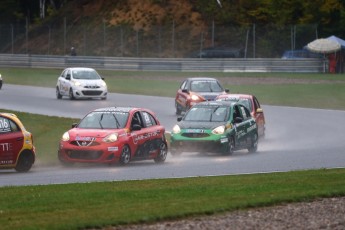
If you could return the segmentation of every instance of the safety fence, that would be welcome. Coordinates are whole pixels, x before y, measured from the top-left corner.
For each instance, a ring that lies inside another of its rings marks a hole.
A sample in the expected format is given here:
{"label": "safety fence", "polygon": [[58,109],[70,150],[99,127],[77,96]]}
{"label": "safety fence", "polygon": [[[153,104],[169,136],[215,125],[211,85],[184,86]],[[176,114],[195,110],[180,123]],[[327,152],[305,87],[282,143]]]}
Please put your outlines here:
{"label": "safety fence", "polygon": [[59,68],[74,67],[78,66],[83,67],[90,67],[98,69],[117,70],[146,71],[175,71],[186,72],[190,71],[201,72],[282,72],[315,73],[326,72],[328,63],[327,60],[307,58],[305,59],[291,59],[269,58],[250,58],[246,59],[240,58],[155,58],[131,58],[109,57],[85,56],[68,56],[46,55],[32,55],[20,54],[16,55],[8,54],[0,54],[0,67],[9,67],[48,68]]}

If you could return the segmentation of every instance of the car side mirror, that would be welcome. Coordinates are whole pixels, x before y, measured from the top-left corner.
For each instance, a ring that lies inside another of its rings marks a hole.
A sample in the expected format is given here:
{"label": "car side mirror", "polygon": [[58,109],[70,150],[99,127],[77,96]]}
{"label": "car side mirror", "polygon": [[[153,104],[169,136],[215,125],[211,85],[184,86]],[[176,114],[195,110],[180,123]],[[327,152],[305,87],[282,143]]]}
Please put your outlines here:
{"label": "car side mirror", "polygon": [[239,123],[243,122],[243,118],[241,117],[236,117],[234,121],[235,123]]}
{"label": "car side mirror", "polygon": [[256,113],[263,113],[263,109],[259,108],[256,110]]}
{"label": "car side mirror", "polygon": [[182,92],[185,93],[189,93],[187,89],[182,89]]}
{"label": "car side mirror", "polygon": [[71,76],[72,75],[68,74],[67,73],[66,80],[71,80]]}
{"label": "car side mirror", "polygon": [[132,127],[133,132],[134,131],[141,130],[142,126],[141,128],[141,125],[137,124],[134,124]]}
{"label": "car side mirror", "polygon": [[178,117],[177,120],[178,122],[182,120],[182,117]]}
{"label": "car side mirror", "polygon": [[104,81],[106,79],[103,77],[100,78]]}
{"label": "car side mirror", "polygon": [[231,91],[229,89],[225,89],[225,92],[228,93]]}
{"label": "car side mirror", "polygon": [[74,128],[77,126],[77,123],[73,123],[71,127]]}

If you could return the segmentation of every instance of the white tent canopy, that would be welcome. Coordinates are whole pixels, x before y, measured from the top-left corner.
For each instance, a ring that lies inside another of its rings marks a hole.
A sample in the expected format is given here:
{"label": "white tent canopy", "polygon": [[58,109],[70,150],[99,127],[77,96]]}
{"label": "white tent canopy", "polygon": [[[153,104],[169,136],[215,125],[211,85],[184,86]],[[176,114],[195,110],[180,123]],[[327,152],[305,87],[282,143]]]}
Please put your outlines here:
{"label": "white tent canopy", "polygon": [[335,41],[340,44],[342,49],[345,48],[345,40],[342,39],[333,35],[329,37],[326,39],[333,41]]}

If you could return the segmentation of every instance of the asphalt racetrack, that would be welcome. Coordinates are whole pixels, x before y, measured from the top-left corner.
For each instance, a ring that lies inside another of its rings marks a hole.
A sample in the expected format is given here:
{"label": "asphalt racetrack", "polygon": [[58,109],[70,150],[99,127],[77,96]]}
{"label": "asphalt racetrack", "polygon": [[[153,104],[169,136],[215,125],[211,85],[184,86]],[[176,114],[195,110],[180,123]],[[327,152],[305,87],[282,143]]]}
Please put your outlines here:
{"label": "asphalt racetrack", "polygon": [[[131,162],[128,166],[108,165],[77,165],[67,168],[59,165],[50,167],[40,165],[39,159],[28,173],[18,173],[13,170],[0,170],[0,186],[21,185],[56,184],[101,181],[108,181],[186,177],[259,173],[312,169],[345,167],[345,111],[299,108],[263,105],[266,118],[266,137],[260,140],[257,154],[244,151],[235,152],[232,156],[223,156],[211,154],[203,155],[196,153],[184,153],[179,157],[173,157],[169,154],[165,164],[156,164],[152,161]],[[106,101],[98,100],[80,100],[70,101],[67,97],[60,100],[56,99],[54,88],[50,88],[10,85],[4,85],[0,92],[0,108],[40,114],[65,117],[82,118],[87,112],[100,107],[117,106],[135,106],[148,108],[154,111],[163,125],[170,131],[176,122],[176,118],[173,98],[121,94],[111,93]]]}

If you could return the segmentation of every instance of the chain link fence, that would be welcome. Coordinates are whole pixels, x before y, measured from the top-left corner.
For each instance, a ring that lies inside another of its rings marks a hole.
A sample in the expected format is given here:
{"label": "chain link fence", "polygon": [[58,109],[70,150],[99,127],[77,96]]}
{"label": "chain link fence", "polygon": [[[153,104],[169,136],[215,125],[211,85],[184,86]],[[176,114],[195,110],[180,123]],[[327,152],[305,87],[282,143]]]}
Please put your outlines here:
{"label": "chain link fence", "polygon": [[42,25],[28,26],[28,24],[18,24],[0,25],[0,53],[9,54],[61,55],[70,55],[71,46],[76,49],[77,55],[82,56],[136,57],[155,58],[174,58],[203,57],[202,53],[206,51],[219,50],[227,51],[233,54],[223,57],[250,58],[280,58],[285,50],[295,50],[300,49],[318,37],[316,25],[295,25],[291,26],[261,25],[254,24],[247,27],[241,27],[222,25],[217,25],[212,21],[204,28],[197,28],[192,25],[178,25],[173,22],[163,25],[152,26],[147,30],[135,30],[129,26],[110,26],[105,23],[96,25],[89,23],[82,25],[75,25],[64,19],[51,25]]}

